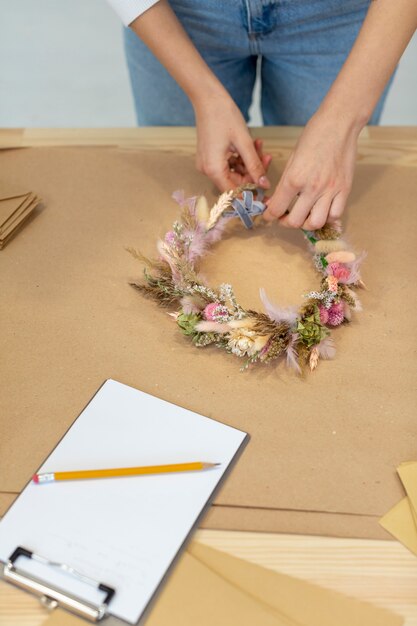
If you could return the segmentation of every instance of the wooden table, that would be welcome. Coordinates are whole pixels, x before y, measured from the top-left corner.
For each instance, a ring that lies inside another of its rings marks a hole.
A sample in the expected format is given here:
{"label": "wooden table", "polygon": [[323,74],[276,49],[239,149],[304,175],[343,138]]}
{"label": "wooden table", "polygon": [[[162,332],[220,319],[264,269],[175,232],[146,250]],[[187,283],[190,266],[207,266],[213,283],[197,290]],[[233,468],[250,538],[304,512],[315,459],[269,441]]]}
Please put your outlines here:
{"label": "wooden table", "polygon": [[[198,541],[281,572],[299,577],[391,609],[405,617],[405,626],[417,626],[417,559],[397,542],[347,539],[309,536],[201,530],[195,536]],[[117,129],[0,129],[0,149],[21,147],[65,145],[94,145],[118,147],[126,149],[156,149],[192,154],[195,147],[195,130],[188,128],[128,128]],[[362,133],[359,141],[358,160],[367,163],[385,163],[417,168],[417,127],[368,127]],[[7,626],[39,626],[47,615],[36,599],[3,583],[0,587],[0,624]],[[291,127],[266,127],[252,130],[254,135],[265,139],[266,149],[279,159],[287,159],[301,130]]]}

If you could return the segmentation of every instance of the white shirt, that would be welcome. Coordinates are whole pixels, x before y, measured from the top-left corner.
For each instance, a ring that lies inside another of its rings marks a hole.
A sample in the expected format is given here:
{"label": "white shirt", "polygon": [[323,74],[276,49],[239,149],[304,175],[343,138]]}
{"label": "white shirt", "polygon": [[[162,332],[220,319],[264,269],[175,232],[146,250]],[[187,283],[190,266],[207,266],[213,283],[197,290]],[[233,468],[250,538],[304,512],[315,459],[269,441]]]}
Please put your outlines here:
{"label": "white shirt", "polygon": [[125,25],[127,26],[139,16],[152,6],[158,2],[158,0],[108,0],[109,3],[118,14]]}

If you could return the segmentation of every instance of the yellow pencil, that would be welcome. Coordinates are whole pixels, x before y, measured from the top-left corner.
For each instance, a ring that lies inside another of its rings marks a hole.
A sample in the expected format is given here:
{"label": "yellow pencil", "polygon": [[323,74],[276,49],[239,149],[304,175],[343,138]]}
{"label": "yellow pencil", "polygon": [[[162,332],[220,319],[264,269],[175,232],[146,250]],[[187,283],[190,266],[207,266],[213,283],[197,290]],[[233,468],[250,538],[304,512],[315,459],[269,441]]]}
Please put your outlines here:
{"label": "yellow pencil", "polygon": [[106,469],[86,470],[41,473],[33,475],[33,482],[37,484],[47,483],[57,481],[103,478],[130,476],[153,474],[166,473],[197,471],[215,467],[221,463],[192,462],[190,463],[185,463],[135,467]]}

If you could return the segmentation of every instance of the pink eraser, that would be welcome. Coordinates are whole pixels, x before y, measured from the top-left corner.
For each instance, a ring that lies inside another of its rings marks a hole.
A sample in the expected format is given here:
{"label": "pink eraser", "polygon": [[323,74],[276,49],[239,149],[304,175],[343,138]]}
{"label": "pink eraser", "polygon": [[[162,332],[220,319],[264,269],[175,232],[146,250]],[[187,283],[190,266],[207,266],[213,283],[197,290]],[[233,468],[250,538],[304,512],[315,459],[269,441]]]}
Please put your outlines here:
{"label": "pink eraser", "polygon": [[39,484],[39,478],[38,474],[34,474],[32,478],[32,479],[34,483]]}

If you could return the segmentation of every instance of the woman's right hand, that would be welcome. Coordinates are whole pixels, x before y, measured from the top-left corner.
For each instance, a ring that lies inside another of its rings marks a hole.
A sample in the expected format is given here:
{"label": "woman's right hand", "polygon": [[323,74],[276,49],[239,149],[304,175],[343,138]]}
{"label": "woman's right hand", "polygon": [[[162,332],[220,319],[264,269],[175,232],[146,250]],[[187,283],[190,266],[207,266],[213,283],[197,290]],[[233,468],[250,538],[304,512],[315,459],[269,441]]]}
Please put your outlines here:
{"label": "woman's right hand", "polygon": [[269,188],[270,184],[266,174],[272,159],[271,155],[263,154],[262,139],[253,140],[242,115],[237,106],[228,94],[216,94],[208,97],[202,102],[195,106],[197,137],[197,152],[196,165],[198,170],[206,175],[213,181],[220,191],[226,191],[247,182],[252,182],[265,189]]}

